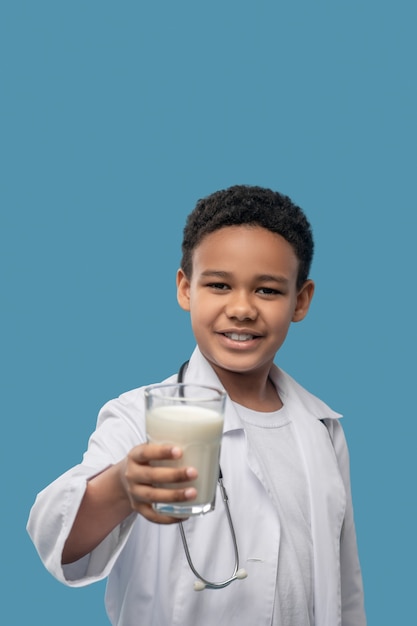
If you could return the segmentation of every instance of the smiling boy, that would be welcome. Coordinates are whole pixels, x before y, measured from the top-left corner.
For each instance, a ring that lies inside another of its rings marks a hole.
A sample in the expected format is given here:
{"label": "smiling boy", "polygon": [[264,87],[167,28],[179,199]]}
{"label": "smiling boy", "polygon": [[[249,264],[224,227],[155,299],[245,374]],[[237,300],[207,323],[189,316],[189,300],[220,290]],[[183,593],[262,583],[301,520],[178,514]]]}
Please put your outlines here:
{"label": "smiling boy", "polygon": [[[178,303],[189,313],[197,345],[186,370],[186,380],[224,388],[228,394],[221,457],[240,557],[249,576],[217,591],[192,592],[193,575],[182,550],[176,519],[155,512],[151,503],[193,500],[197,493],[190,483],[196,474],[192,466],[175,469],[150,466],[151,461],[181,457],[181,449],[146,443],[142,388],[127,393],[103,406],[82,463],[69,471],[39,494],[27,526],[43,561],[53,575],[66,584],[78,587],[109,576],[106,600],[110,623],[121,626],[137,624],[208,626],[218,623],[233,626],[365,626],[363,595],[350,492],[348,452],[337,413],[301,387],[273,363],[292,322],[302,321],[309,310],[315,286],[308,277],[313,251],[312,231],[301,209],[279,193],[258,187],[234,186],[200,200],[185,224],[181,266],[177,274]],[[195,564],[209,579],[224,580],[233,566],[233,550],[224,508],[220,505],[205,518],[191,518],[183,523]],[[162,483],[182,483],[182,487],[167,489]]]}
{"label": "smiling boy", "polygon": [[263,411],[270,411],[280,409],[283,403],[270,381],[269,374],[275,356],[285,339],[291,322],[302,320],[307,313],[314,289],[313,281],[307,280],[297,289],[299,263],[292,247],[283,237],[257,225],[246,225],[224,227],[205,236],[194,252],[191,277],[186,275],[183,269],[179,269],[177,277],[179,304],[190,312],[192,328],[200,350],[211,365],[232,399],[238,401],[251,408]]}

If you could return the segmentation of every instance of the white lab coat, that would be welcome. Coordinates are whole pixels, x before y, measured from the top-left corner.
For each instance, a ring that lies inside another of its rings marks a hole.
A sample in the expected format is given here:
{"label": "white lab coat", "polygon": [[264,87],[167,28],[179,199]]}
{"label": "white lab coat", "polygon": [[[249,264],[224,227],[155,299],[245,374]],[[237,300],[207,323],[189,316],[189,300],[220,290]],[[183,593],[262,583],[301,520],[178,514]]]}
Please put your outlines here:
{"label": "white lab coat", "polygon": [[[280,540],[280,525],[277,512],[268,494],[259,464],[246,445],[245,433],[232,402],[227,401],[221,463],[238,542],[241,566],[247,570],[248,577],[221,590],[193,591],[194,577],[186,561],[177,525],[159,526],[133,514],[118,527],[89,555],[74,564],[61,567],[61,553],[84,493],[87,480],[109,465],[118,461],[135,445],[146,440],[143,412],[143,389],[136,389],[108,402],[100,412],[97,425],[81,464],[70,470],[39,494],[30,514],[28,530],[46,567],[59,580],[70,586],[83,586],[108,576],[106,607],[113,626],[214,626],[270,626],[273,612]],[[306,469],[310,499],[314,563],[314,604],[315,626],[365,626],[361,573],[358,559],[350,489],[348,453],[338,414],[305,390],[286,374],[274,366],[271,377],[292,419]],[[215,511],[206,516],[187,520],[184,525],[194,564],[202,575],[210,580],[225,580],[232,574],[234,563],[231,538],[222,502],[218,497]],[[197,348],[191,359],[186,375],[186,381],[219,386],[219,379]]]}

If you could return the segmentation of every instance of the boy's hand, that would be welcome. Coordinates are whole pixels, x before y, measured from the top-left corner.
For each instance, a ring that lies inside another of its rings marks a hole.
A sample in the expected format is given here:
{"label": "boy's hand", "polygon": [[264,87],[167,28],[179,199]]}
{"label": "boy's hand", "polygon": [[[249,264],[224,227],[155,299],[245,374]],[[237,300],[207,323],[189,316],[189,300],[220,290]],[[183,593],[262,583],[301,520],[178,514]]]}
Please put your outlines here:
{"label": "boy's hand", "polygon": [[[180,519],[158,513],[151,507],[154,502],[181,502],[194,499],[198,493],[194,487],[187,486],[187,482],[197,479],[197,471],[191,467],[182,467],[176,468],[151,466],[150,462],[165,460],[176,460],[181,458],[182,452],[180,448],[167,445],[142,444],[132,449],[120,466],[120,474],[122,484],[133,510],[142,515],[150,521],[162,524],[168,524],[181,521]],[[166,483],[183,483],[183,488],[166,488]]]}

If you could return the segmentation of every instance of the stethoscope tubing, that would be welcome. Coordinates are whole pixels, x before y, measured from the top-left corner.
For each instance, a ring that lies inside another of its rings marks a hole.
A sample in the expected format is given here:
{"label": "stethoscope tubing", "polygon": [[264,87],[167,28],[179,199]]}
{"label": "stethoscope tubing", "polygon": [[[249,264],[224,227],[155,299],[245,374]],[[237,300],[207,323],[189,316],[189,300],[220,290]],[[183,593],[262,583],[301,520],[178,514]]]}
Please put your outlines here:
{"label": "stethoscope tubing", "polygon": [[[233,545],[235,559],[235,563],[233,573],[228,579],[220,582],[213,582],[206,579],[198,572],[193,563],[190,553],[184,529],[183,523],[179,521],[179,528],[185,554],[190,568],[198,580],[194,584],[194,590],[200,591],[206,588],[215,589],[221,589],[226,587],[234,581],[240,579],[247,578],[247,571],[239,567],[239,555],[236,536],[229,505],[227,492],[223,482],[222,472],[219,465],[219,473],[218,482],[225,509]],[[180,368],[178,374],[178,382],[182,384],[185,371],[188,365],[188,360]]]}

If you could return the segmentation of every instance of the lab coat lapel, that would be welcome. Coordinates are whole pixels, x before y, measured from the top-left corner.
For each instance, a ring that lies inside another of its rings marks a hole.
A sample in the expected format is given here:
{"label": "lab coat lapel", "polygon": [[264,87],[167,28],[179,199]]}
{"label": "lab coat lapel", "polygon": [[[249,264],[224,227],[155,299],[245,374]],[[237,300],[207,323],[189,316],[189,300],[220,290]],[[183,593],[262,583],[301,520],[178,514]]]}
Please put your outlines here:
{"label": "lab coat lapel", "polygon": [[340,555],[340,536],[346,508],[346,494],[333,445],[327,428],[321,420],[341,417],[319,399],[312,396],[282,371],[274,369],[271,376],[287,409],[290,413],[305,466],[310,496],[311,518],[314,558],[314,605],[316,626],[339,626],[341,622]]}

